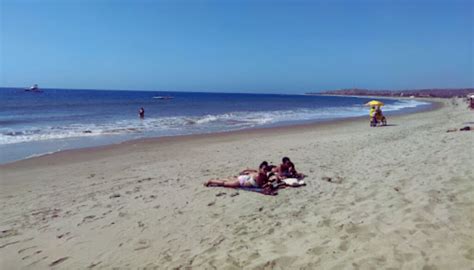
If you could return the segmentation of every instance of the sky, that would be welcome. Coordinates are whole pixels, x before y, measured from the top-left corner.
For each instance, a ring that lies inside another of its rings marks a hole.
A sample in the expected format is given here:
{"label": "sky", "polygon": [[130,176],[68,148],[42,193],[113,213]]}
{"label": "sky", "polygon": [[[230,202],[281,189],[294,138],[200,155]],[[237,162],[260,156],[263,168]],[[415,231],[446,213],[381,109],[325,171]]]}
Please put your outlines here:
{"label": "sky", "polygon": [[347,1],[339,0],[313,1],[223,0],[219,1],[83,0],[0,0],[0,87],[28,87],[35,83],[44,88],[147,90],[216,92],[299,93],[348,88],[387,89],[446,88],[474,87],[474,0],[385,0]]}

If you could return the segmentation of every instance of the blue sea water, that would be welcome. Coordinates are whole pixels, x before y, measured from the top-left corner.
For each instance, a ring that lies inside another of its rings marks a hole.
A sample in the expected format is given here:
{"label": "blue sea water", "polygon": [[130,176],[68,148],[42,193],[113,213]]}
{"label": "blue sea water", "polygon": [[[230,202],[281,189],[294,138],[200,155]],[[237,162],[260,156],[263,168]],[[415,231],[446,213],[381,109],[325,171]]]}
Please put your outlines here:
{"label": "blue sea water", "polygon": [[[129,91],[45,89],[41,93],[27,92],[22,89],[2,88],[0,94],[0,164],[33,156],[69,149],[109,144],[137,138],[209,133],[261,127],[279,126],[322,121],[367,115],[367,107],[363,106],[371,98],[320,96],[264,94],[244,94],[177,92]],[[383,108],[385,113],[421,109],[431,104],[414,100],[380,99],[386,104]],[[145,119],[140,119],[137,113],[140,107],[145,108]],[[159,99],[160,96],[171,96],[173,99]]]}

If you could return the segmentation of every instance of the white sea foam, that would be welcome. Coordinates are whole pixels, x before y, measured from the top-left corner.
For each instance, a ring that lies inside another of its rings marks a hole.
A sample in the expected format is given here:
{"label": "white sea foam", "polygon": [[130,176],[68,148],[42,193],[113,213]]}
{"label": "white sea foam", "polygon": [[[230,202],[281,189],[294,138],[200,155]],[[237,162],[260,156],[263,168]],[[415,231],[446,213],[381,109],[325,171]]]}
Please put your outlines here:
{"label": "white sea foam", "polygon": [[406,108],[413,108],[417,107],[421,105],[426,105],[430,103],[416,100],[400,100],[393,104],[390,104],[383,107],[384,111],[393,111],[400,110]]}
{"label": "white sea foam", "polygon": [[32,154],[25,157],[25,159],[27,159],[37,157],[48,155],[53,154],[53,153],[61,151],[59,148],[57,151],[53,151],[42,153],[36,154]]}
{"label": "white sea foam", "polygon": [[[147,118],[141,121],[136,119],[122,120],[99,124],[71,124],[63,126],[56,126],[36,127],[28,129],[19,130],[0,128],[0,145],[39,141],[107,135],[132,134],[147,136],[160,136],[212,132],[241,129],[290,122],[320,120],[361,116],[367,114],[367,108],[362,105],[347,107],[329,107],[317,109],[307,109],[264,111],[249,112],[243,111],[212,115],[194,116],[180,116],[156,118]],[[415,100],[401,100],[383,107],[385,112],[417,107],[428,103]]]}

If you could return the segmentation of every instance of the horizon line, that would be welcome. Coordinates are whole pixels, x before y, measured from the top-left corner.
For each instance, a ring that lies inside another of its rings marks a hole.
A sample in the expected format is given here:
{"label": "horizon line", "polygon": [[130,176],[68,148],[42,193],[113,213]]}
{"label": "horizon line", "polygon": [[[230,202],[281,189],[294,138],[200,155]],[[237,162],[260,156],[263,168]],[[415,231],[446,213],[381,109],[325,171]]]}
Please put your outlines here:
{"label": "horizon line", "polygon": [[[169,92],[192,93],[204,93],[237,94],[266,94],[289,95],[300,95],[316,93],[331,91],[350,90],[382,91],[410,91],[433,90],[459,90],[474,89],[474,85],[469,87],[445,87],[439,88],[435,87],[431,88],[407,88],[399,89],[367,88],[352,87],[348,88],[327,89],[319,90],[315,90],[305,91],[300,93],[278,92],[273,93],[269,92],[220,92],[209,90],[202,90],[204,91],[196,90],[159,90],[137,89],[118,89],[96,88],[59,88],[55,87],[45,88],[40,89],[59,90],[70,90],[77,91],[75,90],[96,91],[104,91],[143,92]],[[0,86],[0,89],[28,89],[24,87],[12,86]]]}

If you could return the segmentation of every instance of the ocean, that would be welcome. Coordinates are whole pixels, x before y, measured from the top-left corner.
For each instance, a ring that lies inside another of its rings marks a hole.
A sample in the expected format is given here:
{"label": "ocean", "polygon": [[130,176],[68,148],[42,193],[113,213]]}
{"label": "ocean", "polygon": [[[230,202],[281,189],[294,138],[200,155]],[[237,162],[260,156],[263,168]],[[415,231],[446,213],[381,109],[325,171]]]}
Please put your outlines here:
{"label": "ocean", "polygon": [[[40,93],[27,92],[22,89],[0,88],[0,164],[63,150],[118,143],[128,140],[141,138],[211,133],[262,127],[281,126],[325,121],[368,115],[368,108],[363,105],[372,98],[298,95],[177,92],[47,89]],[[388,99],[378,99],[385,103],[383,110],[386,115],[425,109],[431,105],[431,103],[407,99],[400,100]],[[145,111],[145,119],[140,119],[137,112],[142,106]]]}

